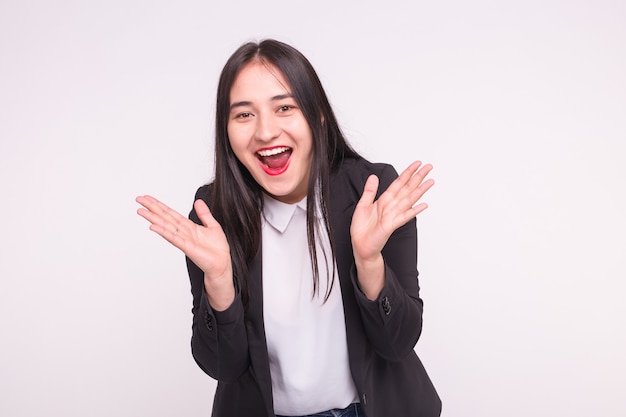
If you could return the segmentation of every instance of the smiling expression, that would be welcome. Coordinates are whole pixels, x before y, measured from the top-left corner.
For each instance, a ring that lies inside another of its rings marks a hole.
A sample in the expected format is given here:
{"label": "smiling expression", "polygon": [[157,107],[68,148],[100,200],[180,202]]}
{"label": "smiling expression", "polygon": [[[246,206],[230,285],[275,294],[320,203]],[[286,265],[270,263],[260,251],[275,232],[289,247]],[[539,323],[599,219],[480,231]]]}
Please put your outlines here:
{"label": "smiling expression", "polygon": [[303,199],[307,193],[312,154],[312,136],[311,129],[292,94],[289,84],[279,70],[271,64],[253,60],[238,73],[230,92],[230,111],[228,123],[229,142],[237,158],[247,169],[255,180],[269,195],[282,202],[293,204]]}

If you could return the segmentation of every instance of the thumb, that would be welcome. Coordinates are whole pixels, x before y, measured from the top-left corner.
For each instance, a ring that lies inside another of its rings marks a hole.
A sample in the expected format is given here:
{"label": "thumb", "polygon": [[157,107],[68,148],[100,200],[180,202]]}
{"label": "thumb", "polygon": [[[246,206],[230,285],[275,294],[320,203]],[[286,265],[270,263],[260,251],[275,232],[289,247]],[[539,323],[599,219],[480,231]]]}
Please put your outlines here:
{"label": "thumb", "polygon": [[363,192],[357,206],[368,205],[373,204],[378,188],[379,184],[379,180],[377,176],[372,174],[368,178],[365,184]]}
{"label": "thumb", "polygon": [[204,226],[208,226],[212,223],[216,222],[206,203],[201,199],[199,199],[194,202],[194,208],[198,217]]}

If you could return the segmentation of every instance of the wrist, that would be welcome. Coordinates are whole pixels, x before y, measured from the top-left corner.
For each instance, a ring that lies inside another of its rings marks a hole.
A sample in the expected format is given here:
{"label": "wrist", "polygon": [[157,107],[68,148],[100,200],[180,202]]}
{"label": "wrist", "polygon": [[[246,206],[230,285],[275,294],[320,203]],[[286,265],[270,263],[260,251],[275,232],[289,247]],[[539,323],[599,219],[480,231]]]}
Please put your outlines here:
{"label": "wrist", "polygon": [[380,252],[368,257],[361,257],[354,253],[353,255],[355,260],[355,264],[358,270],[366,270],[379,269],[384,263],[383,258]]}
{"label": "wrist", "polygon": [[210,278],[205,273],[204,282],[205,292],[206,292],[209,303],[214,310],[219,311],[225,310],[231,305],[235,298],[235,290],[231,271],[228,271],[217,278]]}
{"label": "wrist", "polygon": [[377,299],[379,294],[384,286],[385,282],[385,268],[382,253],[375,257],[366,259],[357,259],[355,256],[355,262],[357,277],[361,290],[369,300],[373,300]]}

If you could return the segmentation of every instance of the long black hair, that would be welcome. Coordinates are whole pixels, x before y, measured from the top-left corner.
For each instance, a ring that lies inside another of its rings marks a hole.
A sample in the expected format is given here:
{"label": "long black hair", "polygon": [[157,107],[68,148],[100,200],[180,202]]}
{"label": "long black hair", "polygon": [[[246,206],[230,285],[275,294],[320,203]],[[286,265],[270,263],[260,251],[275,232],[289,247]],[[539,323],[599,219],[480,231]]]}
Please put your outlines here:
{"label": "long black hair", "polygon": [[[312,133],[312,160],[307,193],[307,233],[309,252],[313,266],[314,292],[319,291],[319,271],[316,248],[316,234],[321,226],[325,228],[330,240],[331,254],[324,253],[328,280],[324,300],[328,298],[334,283],[334,248],[328,215],[330,172],[346,158],[361,158],[345,140],[321,83],[313,67],[304,55],[290,45],[267,38],[259,43],[250,42],[239,47],[227,61],[221,73],[217,90],[215,154],[215,174],[211,197],[211,211],[223,228],[229,243],[236,285],[240,287],[244,302],[247,306],[248,292],[247,277],[250,264],[260,249],[261,235],[261,214],[263,207],[262,189],[235,155],[231,147],[228,135],[228,125],[230,110],[230,92],[237,76],[246,65],[255,60],[272,66],[280,71],[289,85],[292,94],[307,121]],[[322,214],[322,226],[316,220],[316,209]],[[329,261],[333,267],[332,274],[329,269]]]}

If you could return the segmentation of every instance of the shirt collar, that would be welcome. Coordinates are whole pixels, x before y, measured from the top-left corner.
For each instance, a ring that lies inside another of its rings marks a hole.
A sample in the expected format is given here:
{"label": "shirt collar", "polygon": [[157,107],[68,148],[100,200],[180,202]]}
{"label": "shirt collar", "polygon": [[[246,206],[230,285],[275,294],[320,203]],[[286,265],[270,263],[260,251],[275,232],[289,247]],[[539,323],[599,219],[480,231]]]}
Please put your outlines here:
{"label": "shirt collar", "polygon": [[266,221],[274,228],[281,233],[285,231],[288,225],[295,213],[297,209],[303,210],[306,213],[307,198],[306,197],[297,203],[291,204],[284,203],[273,198],[264,193],[263,194],[264,201],[263,214]]}

